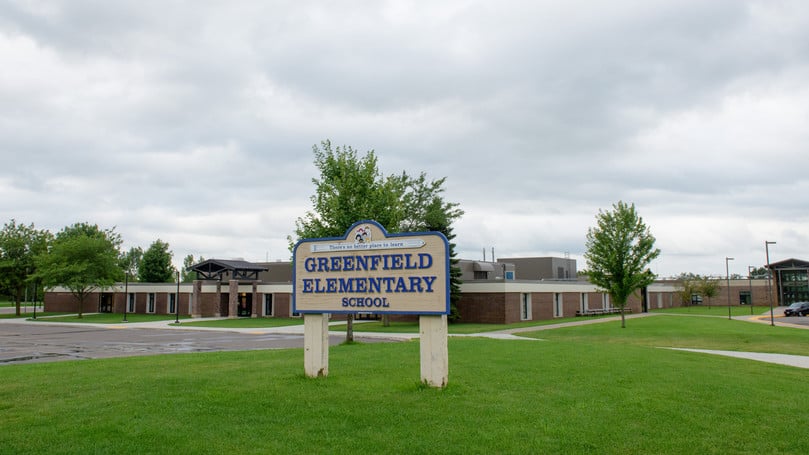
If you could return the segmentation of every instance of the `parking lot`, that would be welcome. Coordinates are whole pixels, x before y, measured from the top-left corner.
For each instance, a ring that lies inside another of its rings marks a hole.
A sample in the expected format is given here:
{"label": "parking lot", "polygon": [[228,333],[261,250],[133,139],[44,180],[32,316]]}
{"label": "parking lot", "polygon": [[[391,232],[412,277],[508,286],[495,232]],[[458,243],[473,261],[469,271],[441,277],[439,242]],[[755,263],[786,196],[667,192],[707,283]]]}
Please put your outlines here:
{"label": "parking lot", "polygon": [[[220,330],[164,329],[113,326],[103,327],[79,324],[69,325],[38,322],[19,322],[3,321],[0,325],[0,366],[12,364],[161,354],[268,349],[302,348],[304,343],[302,334],[278,333],[244,333]],[[330,336],[330,343],[334,345],[344,341],[345,336]]]}

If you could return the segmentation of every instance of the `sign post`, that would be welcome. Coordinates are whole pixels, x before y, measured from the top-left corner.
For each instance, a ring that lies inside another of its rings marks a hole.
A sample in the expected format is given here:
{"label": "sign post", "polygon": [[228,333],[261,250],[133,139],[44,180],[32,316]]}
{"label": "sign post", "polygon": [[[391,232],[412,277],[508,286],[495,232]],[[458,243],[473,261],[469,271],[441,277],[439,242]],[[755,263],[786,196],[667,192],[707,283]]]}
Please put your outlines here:
{"label": "sign post", "polygon": [[450,273],[448,241],[442,233],[434,232],[388,234],[383,227],[373,220],[359,221],[351,226],[343,238],[303,239],[294,247],[293,296],[293,311],[304,315],[305,352],[304,358],[306,376],[313,377],[328,376],[328,314],[350,314],[357,313],[418,315],[420,323],[421,381],[433,387],[444,387],[448,381],[447,316],[449,312]]}
{"label": "sign post", "polygon": [[309,377],[313,377],[328,376],[329,337],[328,330],[328,314],[304,314],[304,358],[305,374]]}
{"label": "sign post", "polygon": [[436,316],[424,315],[419,317],[420,347],[420,362],[421,382],[433,387],[443,387],[447,385],[448,377],[448,336],[447,315]]}

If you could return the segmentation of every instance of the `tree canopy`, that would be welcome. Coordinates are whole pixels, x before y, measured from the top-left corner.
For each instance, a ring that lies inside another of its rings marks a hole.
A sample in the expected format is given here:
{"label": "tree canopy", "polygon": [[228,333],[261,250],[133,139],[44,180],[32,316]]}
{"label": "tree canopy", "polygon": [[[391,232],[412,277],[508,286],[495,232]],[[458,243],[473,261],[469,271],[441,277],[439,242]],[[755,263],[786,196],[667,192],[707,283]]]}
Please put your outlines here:
{"label": "tree canopy", "polygon": [[[327,140],[322,142],[320,147],[313,146],[316,166],[320,172],[320,178],[314,178],[315,192],[310,198],[314,208],[297,220],[295,232],[297,239],[341,236],[356,220],[373,219],[390,231],[395,232],[403,216],[401,204],[399,200],[403,185],[401,179],[394,177],[383,177],[378,169],[376,156],[372,150],[360,157],[355,149],[349,146],[332,148],[331,142]],[[294,240],[290,239],[290,248]]]}
{"label": "tree canopy", "polygon": [[169,244],[157,238],[143,254],[139,264],[138,273],[139,281],[153,283],[158,283],[173,282],[175,278],[175,270],[172,264],[173,253],[169,249]]}
{"label": "tree canopy", "polygon": [[129,277],[129,281],[138,281],[138,272],[140,268],[140,264],[144,253],[141,247],[132,247],[126,252],[122,253],[119,259],[119,266]]}
{"label": "tree canopy", "polygon": [[[377,157],[372,149],[362,156],[350,146],[333,147],[330,141],[326,140],[313,147],[314,162],[320,173],[319,178],[314,178],[315,192],[310,198],[314,208],[296,220],[295,238],[289,236],[290,250],[299,239],[343,236],[348,228],[357,221],[369,219],[375,220],[391,233],[401,232],[432,231],[442,232],[448,239],[454,238],[450,225],[463,214],[456,203],[445,202],[443,196],[445,178],[429,181],[423,172],[416,179],[406,174],[385,176],[379,171]],[[456,300],[460,294],[460,270],[451,270],[451,294]],[[348,339],[351,340],[351,316],[349,315]],[[454,244],[450,243],[450,256],[454,258]]]}
{"label": "tree canopy", "polygon": [[193,282],[196,278],[196,272],[189,270],[190,267],[198,263],[206,261],[204,257],[200,256],[196,261],[193,254],[187,254],[183,260],[183,268],[181,272],[181,282],[185,283],[189,283]]}
{"label": "tree canopy", "polygon": [[87,223],[76,223],[61,230],[55,237],[50,251],[37,256],[36,261],[38,268],[36,275],[47,287],[62,286],[70,290],[78,302],[78,316],[82,316],[84,302],[87,295],[97,289],[103,289],[124,277],[119,264],[121,237],[112,229],[101,230],[98,226]]}
{"label": "tree canopy", "polygon": [[36,270],[35,260],[37,256],[46,252],[53,237],[49,231],[36,229],[33,224],[27,225],[19,223],[12,219],[4,225],[0,235],[0,290],[8,293],[14,299],[16,315],[21,315],[21,303],[26,287],[32,284]]}
{"label": "tree canopy", "polygon": [[625,327],[624,309],[630,295],[653,282],[655,275],[647,268],[648,264],[660,254],[660,250],[654,247],[655,238],[636,211],[634,204],[627,204],[620,201],[614,204],[611,211],[600,211],[596,218],[597,225],[588,229],[585,256],[590,281],[604,290],[609,294],[615,306],[621,309],[621,325]]}

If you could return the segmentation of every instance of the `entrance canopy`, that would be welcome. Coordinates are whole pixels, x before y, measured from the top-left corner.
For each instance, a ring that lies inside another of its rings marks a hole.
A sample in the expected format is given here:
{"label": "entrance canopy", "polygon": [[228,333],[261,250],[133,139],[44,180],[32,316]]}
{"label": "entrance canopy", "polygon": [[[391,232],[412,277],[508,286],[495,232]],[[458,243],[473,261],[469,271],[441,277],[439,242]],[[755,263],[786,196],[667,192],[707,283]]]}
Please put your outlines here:
{"label": "entrance canopy", "polygon": [[265,266],[242,260],[209,259],[188,268],[188,270],[193,271],[197,273],[198,278],[206,280],[223,280],[223,278],[229,278],[237,280],[247,280],[258,281],[258,273],[269,270]]}

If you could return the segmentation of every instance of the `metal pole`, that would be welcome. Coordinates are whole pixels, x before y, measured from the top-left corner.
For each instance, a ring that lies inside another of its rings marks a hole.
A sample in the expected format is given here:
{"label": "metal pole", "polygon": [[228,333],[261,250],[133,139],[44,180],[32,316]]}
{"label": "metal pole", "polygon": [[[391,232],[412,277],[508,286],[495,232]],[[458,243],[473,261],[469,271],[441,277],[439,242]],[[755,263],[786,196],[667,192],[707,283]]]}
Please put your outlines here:
{"label": "metal pole", "polygon": [[180,289],[180,272],[178,269],[177,274],[177,291],[175,299],[175,323],[178,324],[179,322],[179,311]]}
{"label": "metal pole", "polygon": [[124,315],[123,322],[128,322],[127,319],[127,313],[129,300],[128,289],[128,272],[125,272],[125,296]]}
{"label": "metal pole", "polygon": [[729,266],[728,264],[730,260],[734,260],[735,259],[731,257],[727,257],[725,258],[726,266],[726,277],[728,292],[727,290],[728,296],[728,318],[730,321],[731,317],[731,292],[730,287],[729,270]]}
{"label": "metal pole", "polygon": [[769,244],[776,244],[776,241],[769,241],[765,240],[765,249],[767,265],[768,277],[768,297],[770,308],[771,322],[771,326],[774,326],[774,316],[772,295],[771,282],[772,273],[770,269],[770,265],[768,248]]}
{"label": "metal pole", "polygon": [[34,298],[33,319],[36,320],[37,298],[38,290],[38,285],[37,281],[34,281]]}
{"label": "metal pole", "polygon": [[750,311],[752,316],[753,314],[753,306],[754,306],[753,302],[754,302],[752,290],[752,271],[755,267],[749,265],[748,268],[749,291],[750,303]]}

